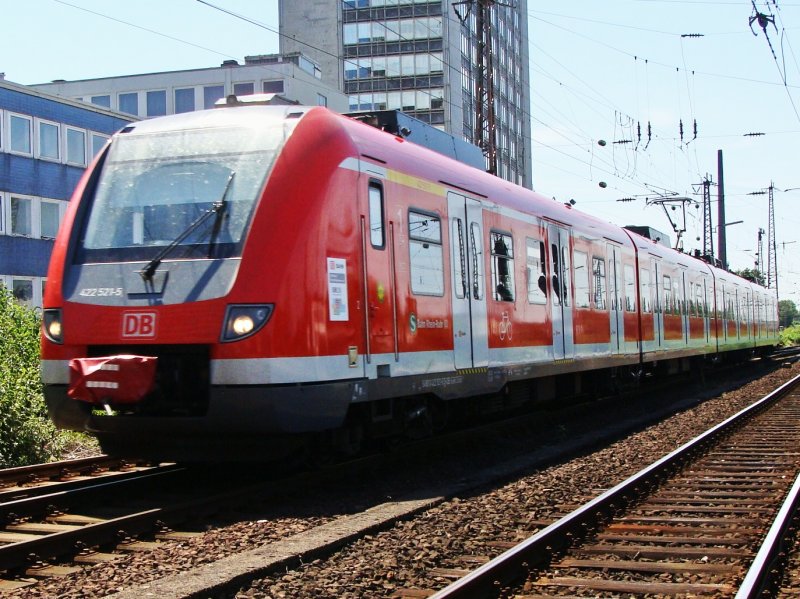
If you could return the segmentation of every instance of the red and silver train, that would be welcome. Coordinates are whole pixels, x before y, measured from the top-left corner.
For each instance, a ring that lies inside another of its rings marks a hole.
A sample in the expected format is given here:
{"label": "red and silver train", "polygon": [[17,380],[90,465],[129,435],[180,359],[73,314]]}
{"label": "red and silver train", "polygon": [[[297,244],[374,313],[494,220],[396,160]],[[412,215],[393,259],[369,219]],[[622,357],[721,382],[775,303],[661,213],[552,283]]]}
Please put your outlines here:
{"label": "red and silver train", "polygon": [[607,380],[649,372],[686,370],[694,362],[761,351],[777,342],[777,304],[775,294],[721,269],[346,116],[318,107],[239,105],[143,121],[123,128],[93,163],[77,187],[54,247],[44,301],[42,371],[49,414],[59,427],[96,434],[104,450],[113,454],[181,460],[256,456],[314,438],[343,451],[353,450],[362,439],[424,434],[461,410],[475,412],[555,397]]}

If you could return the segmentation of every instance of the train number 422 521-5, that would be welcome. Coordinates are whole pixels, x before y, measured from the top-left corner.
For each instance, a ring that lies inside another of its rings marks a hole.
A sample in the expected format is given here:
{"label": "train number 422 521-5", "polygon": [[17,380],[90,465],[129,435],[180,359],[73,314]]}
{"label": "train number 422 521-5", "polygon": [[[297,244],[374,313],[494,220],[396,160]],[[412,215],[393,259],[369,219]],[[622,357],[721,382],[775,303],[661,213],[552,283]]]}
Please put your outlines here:
{"label": "train number 422 521-5", "polygon": [[79,295],[83,297],[117,297],[123,295],[123,288],[113,288],[101,287],[99,288],[84,288],[80,290]]}

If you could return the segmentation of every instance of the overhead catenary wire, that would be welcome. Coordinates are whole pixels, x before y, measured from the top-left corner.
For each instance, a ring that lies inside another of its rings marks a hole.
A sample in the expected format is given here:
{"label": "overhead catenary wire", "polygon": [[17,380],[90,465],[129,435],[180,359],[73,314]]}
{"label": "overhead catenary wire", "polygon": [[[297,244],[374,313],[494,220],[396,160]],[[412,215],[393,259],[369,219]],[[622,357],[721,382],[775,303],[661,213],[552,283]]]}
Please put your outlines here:
{"label": "overhead catenary wire", "polygon": [[[574,144],[575,142],[574,148],[582,153],[584,157],[587,157],[586,150],[586,142],[582,139],[574,139]],[[668,143],[676,141],[671,139],[670,140],[670,136],[663,136],[663,132],[654,132],[657,134],[653,136],[654,143],[659,142]],[[649,71],[652,65],[650,63],[652,62],[650,58],[642,59],[640,56],[639,60],[645,60],[645,67],[648,72],[648,79],[649,77]],[[593,136],[587,131],[585,129],[580,137],[586,137],[586,140],[591,140]],[[602,158],[602,153],[596,155],[601,157],[598,162],[598,158],[593,158],[595,167],[601,164]],[[554,127],[553,122],[547,123],[546,120],[540,120],[541,123],[549,127]],[[451,73],[457,70],[452,65],[446,64],[446,67]],[[621,113],[625,113],[625,111],[615,106],[609,110],[612,112],[616,109]],[[531,110],[524,110],[526,117],[531,118]],[[563,121],[563,116],[559,116],[554,122],[557,123]],[[538,147],[548,147],[548,144],[545,143],[543,144],[536,142]],[[741,79],[746,80],[751,82],[760,83],[760,82],[756,80],[743,78],[738,78]],[[647,161],[653,163],[654,156],[648,156]],[[580,161],[575,164],[586,164],[587,162],[592,163],[588,161],[581,162]],[[637,185],[641,184],[639,182],[629,181],[629,183],[633,183]],[[578,123],[574,123],[574,125],[578,125],[576,129],[582,129]],[[280,34],[277,30],[272,29],[273,33]],[[452,20],[452,15],[448,14],[447,18]],[[160,33],[153,31],[148,32],[150,33],[154,33],[158,35]],[[565,87],[564,90],[568,89],[572,92],[571,88]],[[179,40],[175,38],[177,42],[178,40],[183,44],[183,40]],[[541,112],[537,109],[537,114],[541,114]],[[629,53],[624,53],[630,56],[634,56]],[[164,37],[170,38],[171,36],[165,35]],[[219,53],[220,55],[227,56],[223,53]],[[669,186],[668,182],[665,186],[665,188]],[[657,150],[657,147],[650,147],[652,148]],[[658,66],[658,64],[654,62],[654,65]],[[147,30],[147,28],[142,28],[143,30]],[[648,165],[648,169],[650,169],[650,165]],[[770,82],[770,85],[775,84]],[[735,136],[732,133],[731,137]],[[131,26],[137,26],[135,25],[131,24]],[[648,86],[648,93],[650,91]],[[611,103],[613,107],[613,100]],[[212,51],[214,50],[206,49]]]}

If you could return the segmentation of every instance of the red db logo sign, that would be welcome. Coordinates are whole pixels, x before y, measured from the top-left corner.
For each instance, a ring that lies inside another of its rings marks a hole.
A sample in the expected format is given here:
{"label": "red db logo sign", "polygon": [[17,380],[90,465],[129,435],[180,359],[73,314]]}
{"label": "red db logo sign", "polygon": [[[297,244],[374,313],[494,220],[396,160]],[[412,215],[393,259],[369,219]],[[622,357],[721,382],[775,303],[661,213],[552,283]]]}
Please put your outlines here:
{"label": "red db logo sign", "polygon": [[127,312],[123,313],[122,330],[122,337],[127,338],[138,338],[143,339],[156,337],[156,312]]}

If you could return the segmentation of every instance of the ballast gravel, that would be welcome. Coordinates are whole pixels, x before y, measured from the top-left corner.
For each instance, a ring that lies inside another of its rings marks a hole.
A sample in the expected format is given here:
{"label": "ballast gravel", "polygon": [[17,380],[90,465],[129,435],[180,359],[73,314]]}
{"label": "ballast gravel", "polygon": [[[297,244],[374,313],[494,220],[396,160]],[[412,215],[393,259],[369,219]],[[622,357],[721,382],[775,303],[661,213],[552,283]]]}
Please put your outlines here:
{"label": "ballast gravel", "polygon": [[[152,552],[134,554],[63,577],[44,580],[33,586],[12,592],[19,598],[89,598],[113,596],[160,597],[168,578],[190,572],[225,559],[232,560],[300,534],[313,538],[313,530],[342,517],[401,499],[427,500],[444,494],[448,497],[410,519],[399,521],[385,530],[361,536],[327,557],[285,566],[279,571],[225,590],[191,595],[199,597],[228,597],[262,599],[321,597],[339,598],[388,597],[403,589],[443,589],[462,570],[472,569],[630,475],[753,402],[774,387],[800,373],[800,366],[794,364],[685,410],[656,425],[649,426],[618,441],[545,468],[519,472],[512,481],[499,463],[522,463],[528,455],[620,421],[627,412],[643,415],[654,409],[645,402],[605,411],[584,407],[585,415],[565,423],[557,417],[545,424],[546,434],[524,441],[497,438],[425,460],[414,459],[390,472],[380,472],[322,485],[303,494],[270,501],[270,507],[242,516],[239,522],[224,523],[195,538],[167,543]],[[505,481],[476,488],[475,471],[494,469]]]}

